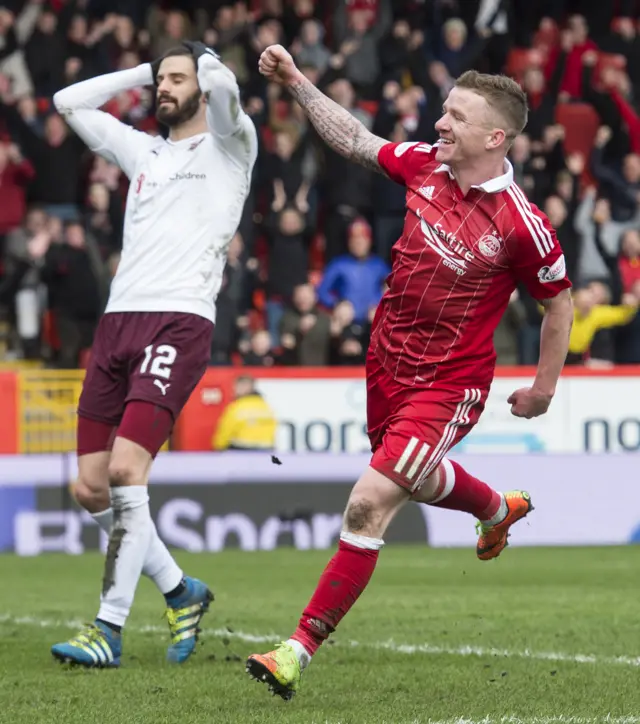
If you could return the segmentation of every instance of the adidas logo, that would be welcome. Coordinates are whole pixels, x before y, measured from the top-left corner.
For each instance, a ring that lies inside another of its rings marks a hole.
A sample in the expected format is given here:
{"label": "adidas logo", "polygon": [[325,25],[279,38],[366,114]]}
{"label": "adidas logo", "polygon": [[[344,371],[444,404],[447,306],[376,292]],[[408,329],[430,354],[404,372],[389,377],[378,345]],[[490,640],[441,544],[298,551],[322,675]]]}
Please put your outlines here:
{"label": "adidas logo", "polygon": [[420,188],[419,187],[418,192],[427,200],[432,200],[435,189],[435,186],[424,186]]}

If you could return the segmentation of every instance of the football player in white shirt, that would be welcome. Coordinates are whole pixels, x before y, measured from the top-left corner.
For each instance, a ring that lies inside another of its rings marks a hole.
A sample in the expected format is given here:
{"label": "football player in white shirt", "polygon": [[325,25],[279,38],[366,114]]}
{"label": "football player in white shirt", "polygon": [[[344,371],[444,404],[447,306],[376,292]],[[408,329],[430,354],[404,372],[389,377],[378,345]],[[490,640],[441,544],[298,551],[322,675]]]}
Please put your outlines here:
{"label": "football player in white shirt", "polygon": [[[52,647],[54,657],[89,667],[119,666],[122,649],[121,635],[141,572],[150,577],[165,596],[171,637],[167,659],[182,664],[195,650],[199,624],[213,597],[206,584],[184,575],[159,537],[150,514],[147,482],[153,459],[170,434],[175,420],[208,365],[215,318],[215,300],[221,285],[227,249],[239,223],[257,154],[257,133],[251,120],[242,110],[235,75],[221,63],[217,55],[201,43],[188,42],[170,51],[159,61],[80,82],[54,94],[54,105],[91,150],[118,164],[130,180],[126,209],[122,255],[105,313],[96,334],[79,404],[77,449],[79,469],[76,497],[110,535],[97,620],[69,641]],[[168,140],[137,131],[97,109],[119,92],[156,84],[157,120],[169,128]]]}

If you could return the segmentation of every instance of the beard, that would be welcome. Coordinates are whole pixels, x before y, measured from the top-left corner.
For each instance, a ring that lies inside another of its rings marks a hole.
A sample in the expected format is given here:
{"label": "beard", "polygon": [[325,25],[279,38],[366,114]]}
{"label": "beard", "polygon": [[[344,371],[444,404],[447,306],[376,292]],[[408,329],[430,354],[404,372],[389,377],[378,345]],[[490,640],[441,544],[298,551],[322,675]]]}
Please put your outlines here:
{"label": "beard", "polygon": [[190,120],[197,112],[200,106],[201,92],[198,90],[186,99],[182,104],[178,104],[173,98],[164,97],[164,99],[170,99],[170,103],[158,106],[156,110],[156,119],[165,126],[172,128],[180,125]]}

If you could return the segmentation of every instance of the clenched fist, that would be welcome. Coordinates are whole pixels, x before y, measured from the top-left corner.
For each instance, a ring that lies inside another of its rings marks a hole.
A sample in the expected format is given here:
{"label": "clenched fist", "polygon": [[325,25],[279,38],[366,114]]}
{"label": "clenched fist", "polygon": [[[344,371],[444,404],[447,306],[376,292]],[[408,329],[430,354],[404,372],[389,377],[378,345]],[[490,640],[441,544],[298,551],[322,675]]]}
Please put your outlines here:
{"label": "clenched fist", "polygon": [[511,414],[518,417],[529,419],[537,417],[546,413],[552,400],[552,395],[538,390],[534,388],[522,388],[517,390],[508,398],[507,403],[511,405]]}
{"label": "clenched fist", "polygon": [[285,48],[277,44],[266,48],[261,55],[259,61],[259,69],[260,73],[270,80],[285,85],[292,82],[298,76],[300,72],[296,66],[291,55]]}

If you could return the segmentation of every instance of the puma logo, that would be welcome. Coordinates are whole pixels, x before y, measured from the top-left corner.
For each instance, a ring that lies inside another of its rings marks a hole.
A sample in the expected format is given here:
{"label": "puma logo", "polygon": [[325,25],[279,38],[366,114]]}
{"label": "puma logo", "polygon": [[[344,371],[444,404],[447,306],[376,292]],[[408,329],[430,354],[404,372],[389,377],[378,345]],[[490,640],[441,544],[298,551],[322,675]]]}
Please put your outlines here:
{"label": "puma logo", "polygon": [[154,385],[156,385],[161,391],[164,397],[165,396],[166,396],[167,391],[170,386],[170,383],[166,383],[164,384],[157,379],[154,379]]}

